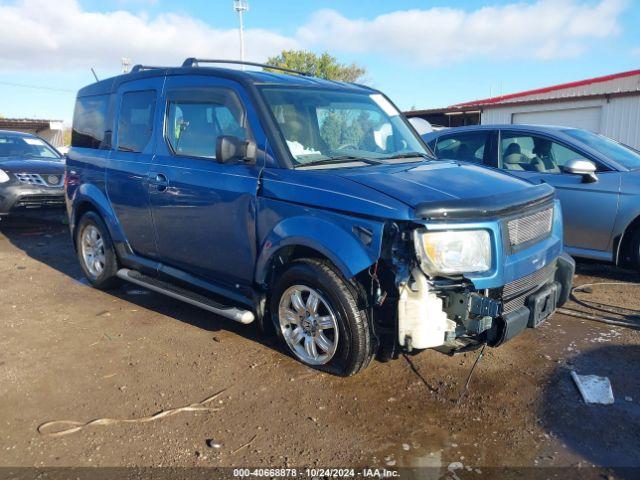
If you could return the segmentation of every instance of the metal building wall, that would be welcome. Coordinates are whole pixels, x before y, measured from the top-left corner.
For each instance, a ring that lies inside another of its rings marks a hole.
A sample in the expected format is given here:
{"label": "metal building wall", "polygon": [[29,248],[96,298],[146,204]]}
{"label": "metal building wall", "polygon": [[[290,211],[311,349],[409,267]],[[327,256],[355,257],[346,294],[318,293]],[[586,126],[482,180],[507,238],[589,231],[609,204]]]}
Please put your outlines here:
{"label": "metal building wall", "polygon": [[635,96],[613,98],[607,103],[603,109],[602,124],[601,133],[605,135],[640,150],[640,94]]}

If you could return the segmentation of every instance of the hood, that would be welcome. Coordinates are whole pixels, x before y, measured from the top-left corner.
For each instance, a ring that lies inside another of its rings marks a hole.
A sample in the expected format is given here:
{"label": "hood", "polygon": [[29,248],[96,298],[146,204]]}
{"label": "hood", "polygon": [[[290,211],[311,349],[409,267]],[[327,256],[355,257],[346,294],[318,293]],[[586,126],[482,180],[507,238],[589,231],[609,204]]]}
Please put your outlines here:
{"label": "hood", "polygon": [[371,217],[405,220],[435,216],[434,212],[455,212],[456,216],[470,215],[474,218],[546,198],[553,193],[553,188],[545,184],[537,186],[495,169],[450,161],[430,161],[418,163],[397,165],[381,165],[358,168],[306,170],[280,169],[264,169],[262,196],[291,203],[321,208],[328,208]]}
{"label": "hood", "polygon": [[0,169],[8,173],[30,173],[47,174],[64,175],[65,165],[64,160],[41,159],[18,157],[0,157]]}
{"label": "hood", "polygon": [[390,196],[414,208],[419,205],[460,200],[471,201],[476,198],[498,197],[531,188],[533,184],[490,168],[452,161],[430,161],[417,164],[380,168],[375,167],[356,169],[346,172],[336,170],[339,175]]}

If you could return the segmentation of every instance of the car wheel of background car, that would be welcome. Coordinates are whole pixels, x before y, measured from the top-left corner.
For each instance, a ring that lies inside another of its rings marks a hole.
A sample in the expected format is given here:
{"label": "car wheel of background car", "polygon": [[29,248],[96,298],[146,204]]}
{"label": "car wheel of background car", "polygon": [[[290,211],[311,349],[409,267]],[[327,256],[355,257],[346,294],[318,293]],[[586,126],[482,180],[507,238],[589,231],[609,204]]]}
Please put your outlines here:
{"label": "car wheel of background car", "polygon": [[98,214],[94,212],[88,212],[80,219],[76,232],[76,242],[78,257],[85,275],[93,286],[100,289],[111,289],[119,283],[116,275],[118,268],[117,258],[107,228]]}
{"label": "car wheel of background car", "polygon": [[327,262],[314,259],[304,259],[294,263],[277,279],[273,288],[270,303],[271,316],[277,333],[294,357],[303,363],[319,370],[342,376],[349,376],[357,373],[369,365],[374,354],[372,337],[366,310],[360,309],[357,299],[359,293]]}
{"label": "car wheel of background car", "polygon": [[631,267],[639,271],[640,271],[640,227],[633,233],[630,244],[629,255],[629,259],[631,263]]}

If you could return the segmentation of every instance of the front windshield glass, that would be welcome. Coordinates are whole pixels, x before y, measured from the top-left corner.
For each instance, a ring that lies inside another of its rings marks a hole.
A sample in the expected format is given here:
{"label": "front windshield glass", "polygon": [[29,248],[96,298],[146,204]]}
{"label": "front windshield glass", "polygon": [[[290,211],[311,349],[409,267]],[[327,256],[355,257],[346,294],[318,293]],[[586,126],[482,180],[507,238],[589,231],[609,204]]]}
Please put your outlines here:
{"label": "front windshield glass", "polygon": [[570,136],[580,141],[614,161],[631,170],[640,168],[640,152],[607,137],[582,130],[573,129],[569,129],[564,132]]}
{"label": "front windshield glass", "polygon": [[61,160],[60,155],[43,140],[34,136],[25,136],[10,134],[0,133],[0,161],[13,157],[41,158]]}
{"label": "front windshield glass", "polygon": [[422,159],[421,155],[429,155],[422,143],[412,129],[408,127],[395,107],[382,94],[368,94],[326,90],[299,88],[264,88],[263,93],[289,149],[295,161],[295,166],[300,166],[326,162],[332,165],[361,159],[382,160],[400,157],[417,157]]}

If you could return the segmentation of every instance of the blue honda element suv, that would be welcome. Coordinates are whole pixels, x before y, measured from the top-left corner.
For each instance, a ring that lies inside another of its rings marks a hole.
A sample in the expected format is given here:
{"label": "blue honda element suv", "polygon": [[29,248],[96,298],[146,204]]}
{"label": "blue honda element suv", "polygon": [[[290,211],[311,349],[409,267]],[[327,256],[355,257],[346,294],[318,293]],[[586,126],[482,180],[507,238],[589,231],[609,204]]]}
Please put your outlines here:
{"label": "blue honda element suv", "polygon": [[575,264],[562,250],[562,215],[551,186],[532,184],[505,174],[458,161],[433,161],[430,151],[390,100],[380,92],[364,86],[324,80],[293,71],[278,73],[270,66],[258,72],[219,67],[220,61],[189,59],[179,68],[136,66],[131,73],[94,83],[78,92],[65,182],[67,207],[73,239],[83,271],[93,286],[108,289],[123,279],[244,324],[255,322],[266,332],[274,331],[294,358],[314,368],[345,376],[364,370],[374,356],[392,358],[403,352],[434,348],[447,353],[468,351],[483,345],[498,346],[529,327],[536,327],[568,299]]}

